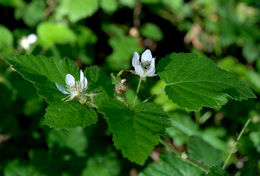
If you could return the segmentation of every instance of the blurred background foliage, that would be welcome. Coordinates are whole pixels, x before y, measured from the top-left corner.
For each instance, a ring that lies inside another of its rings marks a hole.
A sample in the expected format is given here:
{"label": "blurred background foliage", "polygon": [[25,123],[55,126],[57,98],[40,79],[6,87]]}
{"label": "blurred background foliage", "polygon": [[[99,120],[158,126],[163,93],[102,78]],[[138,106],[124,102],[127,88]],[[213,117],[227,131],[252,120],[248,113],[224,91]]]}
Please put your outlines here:
{"label": "blurred background foliage", "polygon": [[[97,65],[108,73],[132,68],[130,62],[134,51],[140,52],[147,48],[151,49],[157,60],[172,52],[191,52],[201,55],[206,55],[215,61],[221,68],[234,73],[243,81],[247,83],[256,94],[260,95],[260,0],[254,0],[88,0],[0,0],[0,55],[5,56],[23,54],[27,54],[53,56],[61,58],[66,57],[73,59],[78,66],[84,68],[90,65]],[[36,91],[32,84],[26,81],[4,62],[0,59],[0,175],[11,176],[73,175],[90,176],[115,176],[128,175],[135,176],[145,168],[147,164],[158,160],[157,155],[161,153],[162,148],[156,148],[145,166],[139,166],[131,163],[127,160],[113,147],[111,133],[103,119],[99,117],[99,122],[95,125],[85,128],[78,128],[68,131],[49,128],[43,124],[42,119],[46,105],[43,99],[37,96]],[[231,174],[251,176],[259,175],[260,161],[260,104],[258,99],[239,102],[230,102],[221,109],[213,109],[205,108],[195,113],[185,112],[169,101],[166,95],[162,93],[152,99],[157,105],[162,105],[165,111],[169,112],[172,126],[167,129],[167,133],[172,140],[175,147],[180,151],[186,151],[191,136],[200,138],[196,142],[202,145],[213,145],[220,153],[220,157],[225,158],[230,150],[238,133],[247,119],[252,117],[252,121],[238,146],[238,150],[230,161],[228,170]],[[145,99],[165,86],[163,82],[156,79],[148,79],[141,89],[141,98]],[[122,77],[128,77],[130,89],[127,93],[129,101],[133,98],[137,80],[124,73]],[[28,34],[36,34],[37,42],[29,42]]]}

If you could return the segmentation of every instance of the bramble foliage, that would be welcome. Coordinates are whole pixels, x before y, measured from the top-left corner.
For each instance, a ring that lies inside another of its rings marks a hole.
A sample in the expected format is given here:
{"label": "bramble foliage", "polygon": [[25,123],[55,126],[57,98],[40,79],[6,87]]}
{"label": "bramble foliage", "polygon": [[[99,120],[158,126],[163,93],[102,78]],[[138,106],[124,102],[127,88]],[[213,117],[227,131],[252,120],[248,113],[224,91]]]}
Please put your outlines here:
{"label": "bramble foliage", "polygon": [[260,32],[259,28],[260,4],[255,0],[240,1],[176,0],[49,0],[0,0],[0,13],[1,17],[0,36],[0,175],[7,176],[19,175],[28,176],[34,175],[39,176],[75,175],[84,176],[122,176],[126,175],[151,176],[227,176],[231,175],[252,176],[259,175],[260,162],[259,158],[260,146],[260,120],[258,96],[260,92]]}

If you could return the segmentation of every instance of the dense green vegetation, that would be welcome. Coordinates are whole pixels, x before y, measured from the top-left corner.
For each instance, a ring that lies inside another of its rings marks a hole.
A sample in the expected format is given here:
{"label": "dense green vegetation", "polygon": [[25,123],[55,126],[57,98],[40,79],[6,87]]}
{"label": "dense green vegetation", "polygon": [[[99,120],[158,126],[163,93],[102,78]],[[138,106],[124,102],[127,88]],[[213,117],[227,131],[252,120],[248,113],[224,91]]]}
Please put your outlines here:
{"label": "dense green vegetation", "polygon": [[[97,0],[0,0],[0,175],[7,176],[162,176],[226,176],[230,175],[241,176],[260,176],[260,104],[258,98],[260,91],[260,0]],[[152,56],[148,55],[151,49]]]}

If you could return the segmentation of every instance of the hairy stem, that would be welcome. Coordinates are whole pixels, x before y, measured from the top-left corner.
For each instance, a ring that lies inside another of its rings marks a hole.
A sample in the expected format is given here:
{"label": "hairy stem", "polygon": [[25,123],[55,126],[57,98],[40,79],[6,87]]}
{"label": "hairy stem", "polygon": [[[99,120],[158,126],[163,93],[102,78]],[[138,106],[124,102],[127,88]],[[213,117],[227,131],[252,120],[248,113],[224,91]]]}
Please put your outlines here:
{"label": "hairy stem", "polygon": [[230,152],[224,163],[224,166],[223,164],[222,169],[225,169],[226,168],[229,161],[233,153],[235,152],[236,148],[237,145],[240,139],[245,131],[245,130],[250,122],[251,122],[251,118],[249,118],[246,122],[239,134]]}
{"label": "hairy stem", "polygon": [[206,173],[210,172],[208,171],[209,170],[203,167],[191,160],[187,158],[188,159],[183,158],[180,153],[179,151],[178,151],[172,146],[163,140],[161,139],[159,139],[159,142],[163,145],[171,150],[178,158],[187,163],[201,170]]}
{"label": "hairy stem", "polygon": [[136,94],[133,104],[133,108],[135,106],[137,99],[140,88],[142,80],[140,76],[139,79],[139,80],[136,92]]}

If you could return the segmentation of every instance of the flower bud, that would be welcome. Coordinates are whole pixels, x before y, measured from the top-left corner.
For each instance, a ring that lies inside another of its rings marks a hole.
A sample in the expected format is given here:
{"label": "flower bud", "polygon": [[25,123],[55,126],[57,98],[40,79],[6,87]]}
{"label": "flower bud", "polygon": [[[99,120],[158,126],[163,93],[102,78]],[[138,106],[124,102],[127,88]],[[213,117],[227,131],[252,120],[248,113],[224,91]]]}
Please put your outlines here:
{"label": "flower bud", "polygon": [[115,87],[115,90],[117,94],[125,94],[125,93],[128,89],[128,87],[126,83],[126,79],[122,79]]}

